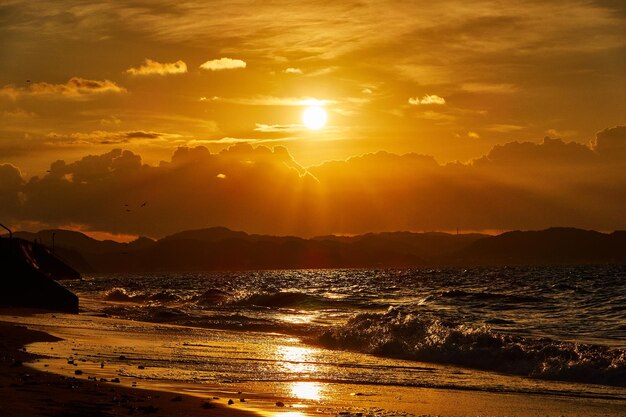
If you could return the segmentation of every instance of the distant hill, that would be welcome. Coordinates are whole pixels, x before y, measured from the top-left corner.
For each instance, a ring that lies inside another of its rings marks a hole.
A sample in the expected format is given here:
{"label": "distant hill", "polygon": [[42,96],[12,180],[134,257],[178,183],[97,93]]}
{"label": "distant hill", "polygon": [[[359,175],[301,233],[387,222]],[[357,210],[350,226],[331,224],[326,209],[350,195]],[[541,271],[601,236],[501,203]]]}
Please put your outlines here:
{"label": "distant hill", "polygon": [[22,231],[14,233],[14,236],[31,241],[35,240],[47,246],[52,246],[53,234],[55,243],[57,246],[81,252],[98,253],[114,252],[127,250],[144,249],[154,244],[154,240],[144,237],[140,237],[134,241],[127,243],[122,243],[110,240],[104,240],[102,241],[94,239],[80,232],[61,229],[47,229],[35,233]]}
{"label": "distant hill", "polygon": [[454,254],[453,258],[438,257],[437,261],[466,265],[487,265],[564,264],[626,263],[626,231],[617,231],[609,234],[572,228],[551,228],[541,231],[518,231],[508,232],[476,241]]}
{"label": "distant hill", "polygon": [[155,244],[154,240],[144,237],[140,237],[134,241],[127,243],[122,243],[109,240],[96,240],[80,232],[61,229],[47,229],[35,233],[19,231],[14,233],[14,236],[31,242],[36,240],[41,244],[52,248],[53,235],[54,233],[55,254],[68,264],[81,272],[92,272],[109,271],[105,264],[110,257],[116,258],[131,251],[144,250]]}
{"label": "distant hill", "polygon": [[196,240],[206,242],[215,242],[228,239],[245,239],[251,235],[241,231],[233,231],[225,227],[214,227],[212,228],[198,229],[179,232],[162,238],[161,241],[174,240]]}
{"label": "distant hill", "polygon": [[35,233],[17,232],[16,236],[50,245],[52,233],[55,233],[56,253],[80,272],[127,272],[315,268],[349,268],[354,267],[373,268],[439,266],[573,264],[604,263],[626,263],[626,232],[604,233],[567,228],[555,228],[533,232],[520,231],[504,233],[500,235],[394,232],[375,233],[353,236],[322,236],[309,239],[287,236],[255,235],[220,227],[179,232],[156,241],[143,237],[129,243],[95,240],[79,232],[63,230],[46,230]]}
{"label": "distant hill", "polygon": [[424,260],[429,260],[436,256],[443,256],[448,255],[468,246],[469,244],[487,237],[487,235],[479,234],[461,234],[457,235],[438,232],[417,233],[405,232],[384,232],[382,233],[371,233],[349,237],[341,236],[326,236],[313,238],[316,240],[328,240],[353,245],[354,247],[369,251],[381,251],[387,249],[392,248],[397,252],[418,256]]}

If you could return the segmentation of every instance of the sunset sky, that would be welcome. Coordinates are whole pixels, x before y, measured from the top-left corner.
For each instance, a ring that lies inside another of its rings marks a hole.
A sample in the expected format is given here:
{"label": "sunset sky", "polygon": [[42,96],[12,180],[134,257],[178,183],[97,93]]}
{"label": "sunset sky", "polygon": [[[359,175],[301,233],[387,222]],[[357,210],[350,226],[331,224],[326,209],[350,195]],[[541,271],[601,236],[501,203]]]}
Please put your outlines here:
{"label": "sunset sky", "polygon": [[[230,1],[5,1],[0,2],[0,222],[22,230],[55,227],[116,234],[122,239],[141,234],[157,237],[183,229],[221,225],[251,232],[309,236],[330,233],[348,234],[387,230],[486,230],[534,229],[558,225],[610,230],[626,228],[626,35],[626,4],[620,0],[590,1]],[[303,111],[313,107],[328,119],[316,126],[303,122]]]}

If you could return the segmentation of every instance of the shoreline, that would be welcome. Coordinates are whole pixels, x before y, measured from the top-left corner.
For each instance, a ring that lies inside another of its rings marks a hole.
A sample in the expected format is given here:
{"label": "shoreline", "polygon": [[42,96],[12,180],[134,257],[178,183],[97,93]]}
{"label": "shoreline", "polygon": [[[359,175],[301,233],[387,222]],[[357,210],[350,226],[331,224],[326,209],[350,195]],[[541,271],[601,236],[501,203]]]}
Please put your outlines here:
{"label": "shoreline", "polygon": [[[6,370],[0,378],[0,415],[71,417],[106,417],[120,415],[182,416],[187,417],[210,415],[307,417],[318,415],[350,417],[437,416],[592,416],[623,416],[626,402],[619,399],[588,398],[535,393],[487,392],[429,387],[408,387],[392,385],[371,386],[356,382],[315,381],[315,371],[293,380],[237,380],[236,374],[229,371],[222,373],[219,379],[204,379],[196,370],[203,364],[194,365],[188,370],[170,368],[163,361],[166,354],[177,360],[187,357],[183,350],[195,351],[203,361],[219,361],[220,366],[237,366],[245,368],[253,366],[256,338],[262,338],[265,345],[289,355],[304,353],[311,350],[296,340],[254,333],[228,332],[80,315],[67,315],[55,313],[6,311],[0,310],[0,333],[9,335],[2,345],[2,368]],[[282,358],[285,367],[310,367],[306,358]],[[88,381],[88,377],[99,379],[119,377],[121,384]],[[238,362],[236,356],[223,355],[227,350],[244,352],[245,362]],[[168,379],[157,374],[164,369],[173,372],[183,372]],[[201,408],[208,398],[217,407],[208,409]],[[486,373],[470,373],[470,377],[479,381]],[[357,362],[371,357],[359,355],[348,358]],[[11,367],[13,359],[25,362],[22,366]],[[275,407],[275,401],[284,402],[285,408]],[[230,397],[236,402],[231,407],[225,403]],[[198,346],[188,341],[202,341]],[[245,397],[247,401],[240,403],[238,398]],[[10,385],[14,377],[18,384]],[[68,357],[77,363],[68,363]],[[101,361],[107,362],[101,369]]]}
{"label": "shoreline", "polygon": [[[128,387],[112,382],[101,382],[87,379],[85,375],[70,377],[51,372],[40,371],[31,366],[34,362],[46,360],[43,356],[27,352],[26,346],[32,343],[43,342],[58,342],[62,340],[43,331],[31,329],[27,326],[5,321],[0,321],[0,405],[0,415],[7,416],[102,417],[125,415],[143,415],[192,417],[209,415],[219,417],[231,416],[240,417],[253,417],[258,415],[254,412],[226,406],[211,398],[202,399],[191,395],[177,394],[137,387]],[[37,314],[42,312],[13,311],[14,316]]]}

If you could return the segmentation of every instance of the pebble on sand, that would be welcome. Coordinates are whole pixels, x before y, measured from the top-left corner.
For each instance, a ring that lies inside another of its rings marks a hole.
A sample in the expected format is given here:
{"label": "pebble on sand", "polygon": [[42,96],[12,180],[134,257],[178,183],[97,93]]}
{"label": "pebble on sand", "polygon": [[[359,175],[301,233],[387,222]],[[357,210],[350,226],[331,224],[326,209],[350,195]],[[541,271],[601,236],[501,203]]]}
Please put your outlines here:
{"label": "pebble on sand", "polygon": [[228,405],[233,405],[234,403],[235,402],[231,399],[228,400]]}
{"label": "pebble on sand", "polygon": [[278,401],[274,404],[278,407],[283,407],[286,405],[283,402],[279,401]]}

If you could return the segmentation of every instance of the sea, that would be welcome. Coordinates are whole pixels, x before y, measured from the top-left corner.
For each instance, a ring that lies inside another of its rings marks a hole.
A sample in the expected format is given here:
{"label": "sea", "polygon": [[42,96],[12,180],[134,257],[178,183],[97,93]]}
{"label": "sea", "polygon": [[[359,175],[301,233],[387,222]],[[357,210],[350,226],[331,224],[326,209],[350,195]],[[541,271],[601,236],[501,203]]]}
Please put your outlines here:
{"label": "sea", "polygon": [[[249,353],[221,351],[220,339],[182,341],[175,354],[168,356],[164,375],[153,374],[151,378],[188,378],[191,371],[195,380],[250,382],[286,381],[306,383],[316,381],[370,385],[388,385],[502,392],[540,393],[626,399],[626,266],[601,266],[494,267],[426,269],[351,269],[194,272],[86,275],[83,280],[63,283],[80,297],[82,313],[123,319],[221,331],[233,338],[252,341]],[[253,346],[262,346],[267,337],[298,341],[280,356]],[[351,353],[360,353],[358,362]]]}

